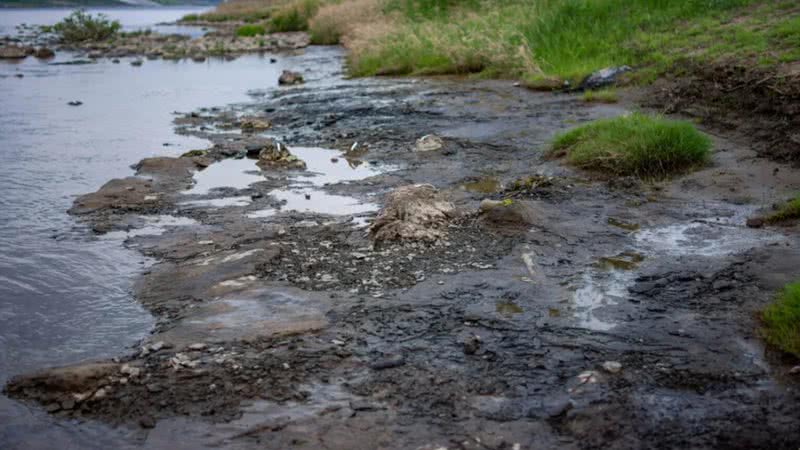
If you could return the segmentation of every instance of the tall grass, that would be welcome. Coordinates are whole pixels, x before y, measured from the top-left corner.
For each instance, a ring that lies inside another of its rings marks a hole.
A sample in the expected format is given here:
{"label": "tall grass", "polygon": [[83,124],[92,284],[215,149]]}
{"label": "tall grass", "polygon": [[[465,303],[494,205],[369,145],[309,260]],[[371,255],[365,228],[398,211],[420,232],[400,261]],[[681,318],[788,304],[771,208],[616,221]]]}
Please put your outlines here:
{"label": "tall grass", "polygon": [[[680,34],[680,26],[704,19],[718,25],[727,20],[734,9],[752,4],[756,0],[502,0],[498,1],[388,0],[384,11],[397,13],[400,17],[394,28],[376,42],[360,42],[351,59],[351,67],[356,74],[369,75],[380,73],[470,72],[487,71],[488,75],[533,78],[545,74],[569,80],[576,80],[593,71],[606,66],[664,63],[663,47],[670,47],[670,37]],[[521,49],[534,64],[515,62]],[[793,36],[793,27],[788,27],[788,34]]]}
{"label": "tall grass", "polygon": [[317,12],[321,4],[321,0],[297,0],[281,8],[274,12],[270,19],[269,24],[270,31],[275,32],[302,31],[308,30],[310,20]]}

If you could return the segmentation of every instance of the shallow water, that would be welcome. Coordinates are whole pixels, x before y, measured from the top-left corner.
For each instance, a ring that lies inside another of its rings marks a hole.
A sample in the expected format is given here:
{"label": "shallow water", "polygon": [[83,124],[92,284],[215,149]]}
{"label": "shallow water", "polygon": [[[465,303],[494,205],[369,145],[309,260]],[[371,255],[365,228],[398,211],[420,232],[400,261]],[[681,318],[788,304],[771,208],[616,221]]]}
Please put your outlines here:
{"label": "shallow water", "polygon": [[[270,218],[282,211],[286,212],[290,211],[334,215],[358,215],[378,210],[376,203],[362,201],[350,196],[331,194],[320,189],[326,185],[358,180],[390,171],[396,168],[388,165],[373,165],[346,158],[341,152],[329,149],[310,147],[291,147],[290,151],[307,164],[307,171],[292,171],[280,172],[279,176],[288,176],[290,180],[288,188],[271,190],[268,194],[283,204],[279,209],[266,209],[249,212],[247,216],[251,218]],[[211,193],[216,189],[228,188],[243,189],[274,174],[269,171],[261,172],[253,159],[228,159],[218,162],[195,174],[194,179],[195,184],[184,194],[191,195],[205,195]],[[246,206],[250,203],[249,198],[240,196],[212,199],[188,200],[180,204],[189,207],[196,206],[207,207]]]}
{"label": "shallow water", "polygon": [[[274,89],[279,72],[293,63],[290,58],[280,58],[277,64],[269,64],[269,55],[251,55],[228,62],[211,58],[204,63],[159,61],[146,61],[142,67],[131,67],[125,59],[118,65],[104,59],[89,65],[55,65],[29,58],[19,62],[0,61],[0,159],[0,308],[0,384],[13,375],[49,366],[118,355],[147,335],[153,320],[131,297],[132,280],[148,262],[137,253],[124,249],[120,242],[130,234],[118,233],[96,238],[65,213],[77,195],[96,190],[111,178],[131,175],[130,165],[147,156],[173,155],[209,145],[207,141],[173,133],[173,112],[248,100],[247,91]],[[49,417],[38,408],[29,408],[0,395],[0,448],[50,448],[57,439],[60,448],[121,448],[128,440],[124,430],[111,431],[105,426],[88,424],[76,425]],[[144,28],[182,16],[188,9],[162,8],[156,9],[113,9],[108,12],[112,18],[120,18],[127,29]],[[47,9],[3,11],[0,15],[0,34],[7,33],[17,22],[51,23],[68,10]],[[182,225],[169,218],[157,218],[137,232],[158,233],[166,226]],[[78,56],[60,51],[54,62],[70,61]],[[77,99],[84,103],[76,108],[66,103]]]}
{"label": "shallow water", "polygon": [[[175,25],[166,25],[165,22],[172,22],[185,15],[192,13],[198,13],[208,9],[208,7],[196,6],[176,6],[172,7],[150,8],[122,7],[108,7],[86,8],[86,11],[92,14],[104,14],[111,19],[120,21],[123,31],[137,31],[149,29],[162,33],[176,33],[194,36],[200,36],[205,32],[199,27],[194,27]],[[0,15],[0,35],[15,35],[15,27],[20,24],[37,25],[51,25],[61,20],[72,12],[75,8],[17,8],[13,9],[4,9]]]}

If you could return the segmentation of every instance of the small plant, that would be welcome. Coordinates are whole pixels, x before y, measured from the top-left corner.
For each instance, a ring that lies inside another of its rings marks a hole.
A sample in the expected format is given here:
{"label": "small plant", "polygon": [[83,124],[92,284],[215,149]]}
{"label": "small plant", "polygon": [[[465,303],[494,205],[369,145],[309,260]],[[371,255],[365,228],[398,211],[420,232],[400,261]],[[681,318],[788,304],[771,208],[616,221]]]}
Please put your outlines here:
{"label": "small plant", "polygon": [[76,43],[90,41],[102,41],[111,38],[120,30],[121,26],[119,22],[110,20],[106,15],[100,14],[93,16],[83,10],[76,10],[67,17],[53,26],[52,31],[60,36],[61,41],[67,43]]}
{"label": "small plant", "polygon": [[196,22],[200,20],[200,16],[197,14],[187,14],[180,19],[181,22]]}
{"label": "small plant", "polygon": [[772,345],[788,353],[800,357],[800,281],[786,285],[771,304],[766,307],[761,314],[764,326],[762,332],[766,340]]}
{"label": "small plant", "polygon": [[580,168],[621,176],[632,175],[644,178],[664,178],[705,163],[708,159],[711,145],[709,138],[696,130],[690,122],[676,121],[639,113],[609,119],[604,119],[580,126],[555,137],[547,156],[558,157],[566,157],[568,162]]}
{"label": "small plant", "polygon": [[787,220],[800,219],[800,195],[796,195],[798,196],[782,205],[774,212],[765,217],[765,222],[772,224],[787,221]]}
{"label": "small plant", "polygon": [[266,30],[263,25],[247,24],[248,25],[243,25],[237,28],[235,33],[237,37],[251,37],[265,34]]}
{"label": "small plant", "polygon": [[600,103],[617,103],[618,99],[616,91],[612,89],[603,89],[599,90],[588,90],[584,91],[583,98],[584,101],[589,103],[593,102]]}

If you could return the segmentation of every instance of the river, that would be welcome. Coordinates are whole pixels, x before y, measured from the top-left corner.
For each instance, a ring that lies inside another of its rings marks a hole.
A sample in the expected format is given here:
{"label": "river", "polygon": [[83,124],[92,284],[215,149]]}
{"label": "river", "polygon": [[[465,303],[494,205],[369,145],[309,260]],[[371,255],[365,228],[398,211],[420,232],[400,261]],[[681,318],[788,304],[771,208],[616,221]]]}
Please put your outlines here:
{"label": "river", "polygon": [[[81,56],[63,52],[47,63],[30,57],[21,62],[0,61],[0,159],[0,321],[0,385],[12,376],[40,368],[121,354],[149,332],[153,320],[129,294],[134,277],[150,263],[138,254],[123,247],[119,239],[96,237],[65,213],[77,195],[94,191],[109,179],[131,175],[130,165],[149,155],[172,155],[209,146],[205,140],[175,135],[172,124],[173,112],[246,100],[247,90],[273,87],[282,63],[272,64],[263,56],[245,56],[229,62],[213,59],[203,62],[146,61],[140,68],[104,60],[84,65],[53,65]],[[59,442],[59,448],[117,448],[136,443],[135,436],[97,424],[67,422],[50,417],[40,408],[27,406],[0,395],[0,448],[52,448],[53,442]],[[201,9],[172,7],[145,9],[124,8],[95,10],[120,21],[126,30],[146,29],[194,34],[203,32],[196,28],[157,25]],[[0,11],[0,35],[12,34],[17,23],[51,24],[70,12],[66,9],[27,9]],[[67,105],[74,100],[82,102],[81,107]]]}

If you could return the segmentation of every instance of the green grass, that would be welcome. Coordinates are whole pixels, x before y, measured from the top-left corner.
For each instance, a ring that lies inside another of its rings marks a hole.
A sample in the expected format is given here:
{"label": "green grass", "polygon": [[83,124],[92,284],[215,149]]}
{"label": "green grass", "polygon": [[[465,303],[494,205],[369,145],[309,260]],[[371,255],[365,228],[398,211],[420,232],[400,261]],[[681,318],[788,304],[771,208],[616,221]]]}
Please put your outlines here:
{"label": "green grass", "polygon": [[800,219],[800,194],[781,206],[774,212],[765,217],[765,222],[768,223],[773,224],[795,219]]}
{"label": "green grass", "polygon": [[686,55],[705,60],[736,56],[752,56],[764,65],[800,57],[800,22],[794,0],[510,0],[501,1],[390,0],[385,12],[402,15],[399,27],[376,43],[358,51],[351,60],[351,71],[356,75],[430,73],[463,73],[484,72],[490,76],[530,79],[545,76],[576,82],[592,71],[605,67],[624,65],[639,66],[639,76],[645,81],[670,68]]}
{"label": "green grass", "polygon": [[309,21],[316,13],[320,6],[320,0],[300,0],[289,5],[273,13],[269,23],[269,28],[271,32],[307,31],[309,28]]}
{"label": "green grass", "polygon": [[788,353],[800,357],[800,281],[785,286],[783,290],[770,305],[765,308],[762,313],[763,326],[762,331],[764,336],[768,343]]}
{"label": "green grass", "polygon": [[570,164],[583,169],[594,170],[608,174],[623,176],[632,175],[648,179],[660,179],[683,172],[700,165],[708,160],[711,144],[709,138],[695,129],[691,122],[677,121],[639,113],[633,113],[628,115],[609,119],[602,119],[578,127],[556,136],[547,155],[554,157],[565,157]]}
{"label": "green grass", "polygon": [[247,24],[248,25],[243,25],[237,28],[235,34],[240,37],[249,37],[266,34],[266,30],[263,25]]}
{"label": "green grass", "polygon": [[600,103],[617,103],[618,101],[616,90],[612,89],[603,89],[599,90],[588,90],[584,91],[583,96],[583,101],[591,103],[591,102]]}

